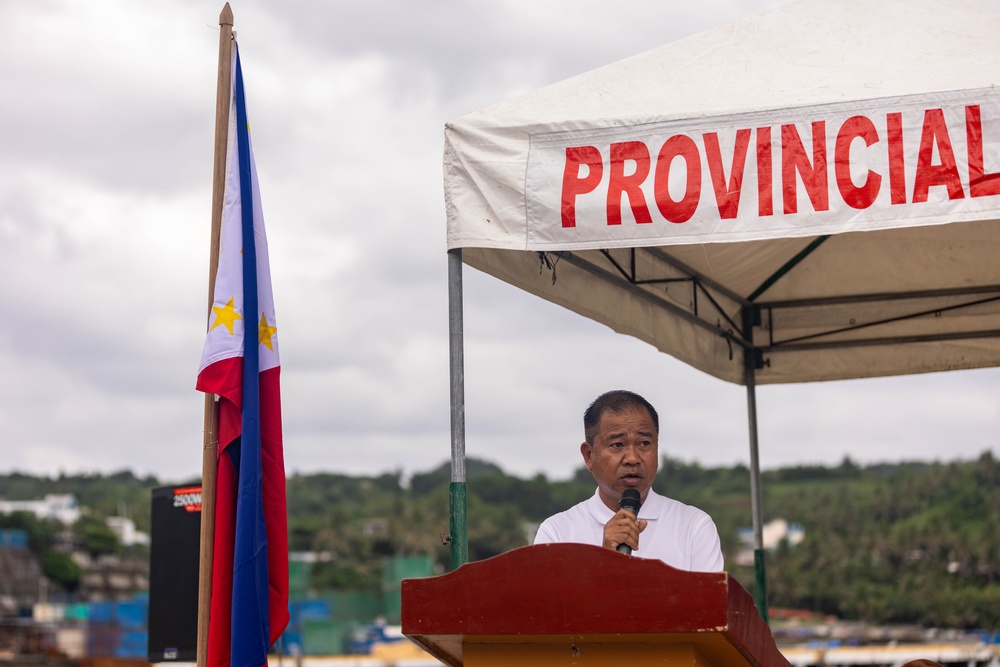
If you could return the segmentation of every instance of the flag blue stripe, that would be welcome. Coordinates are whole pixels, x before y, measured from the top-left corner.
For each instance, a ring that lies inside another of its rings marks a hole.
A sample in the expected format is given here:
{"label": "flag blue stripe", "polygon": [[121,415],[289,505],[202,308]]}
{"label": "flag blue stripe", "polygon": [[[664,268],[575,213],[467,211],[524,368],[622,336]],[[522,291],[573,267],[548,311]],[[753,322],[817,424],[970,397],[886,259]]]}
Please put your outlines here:
{"label": "flag blue stripe", "polygon": [[257,265],[254,225],[253,169],[241,65],[237,49],[235,77],[236,122],[242,216],[243,253],[244,345],[242,399],[242,430],[240,443],[232,608],[232,644],[231,667],[260,667],[265,664],[269,641],[267,542],[263,510],[259,384]]}

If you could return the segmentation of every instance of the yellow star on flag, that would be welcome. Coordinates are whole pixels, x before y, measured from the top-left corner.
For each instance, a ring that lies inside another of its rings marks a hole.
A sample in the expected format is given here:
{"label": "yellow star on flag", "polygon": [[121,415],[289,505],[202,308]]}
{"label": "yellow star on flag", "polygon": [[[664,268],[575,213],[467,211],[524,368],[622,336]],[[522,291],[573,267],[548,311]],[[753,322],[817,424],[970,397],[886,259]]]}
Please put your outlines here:
{"label": "yellow star on flag", "polygon": [[234,297],[231,297],[225,306],[221,307],[212,305],[213,311],[217,318],[210,328],[211,330],[220,325],[224,325],[227,329],[230,335],[233,335],[234,331],[233,327],[236,320],[244,319],[237,312],[234,305]]}
{"label": "yellow star on flag", "polygon": [[273,326],[268,325],[265,315],[262,312],[259,328],[259,343],[264,344],[267,348],[273,352],[272,337],[276,334],[277,328]]}

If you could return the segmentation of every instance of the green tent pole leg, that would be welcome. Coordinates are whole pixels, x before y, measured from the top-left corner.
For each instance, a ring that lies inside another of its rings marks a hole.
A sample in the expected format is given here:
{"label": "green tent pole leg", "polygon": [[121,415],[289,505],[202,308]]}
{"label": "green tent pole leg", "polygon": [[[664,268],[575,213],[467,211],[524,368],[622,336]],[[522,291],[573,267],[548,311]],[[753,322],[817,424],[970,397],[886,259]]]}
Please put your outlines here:
{"label": "green tent pole leg", "polygon": [[449,485],[450,501],[450,527],[451,568],[453,571],[468,561],[467,516],[467,507],[466,486],[465,482],[453,482]]}
{"label": "green tent pole leg", "polygon": [[754,554],[755,578],[755,602],[764,621],[768,623],[767,589],[766,578],[766,552],[762,549],[755,549]]}
{"label": "green tent pole leg", "polygon": [[449,319],[451,428],[451,483],[449,487],[450,520],[448,541],[451,548],[451,565],[452,571],[468,561],[466,479],[464,379],[463,292],[461,248],[448,251],[448,277]]}

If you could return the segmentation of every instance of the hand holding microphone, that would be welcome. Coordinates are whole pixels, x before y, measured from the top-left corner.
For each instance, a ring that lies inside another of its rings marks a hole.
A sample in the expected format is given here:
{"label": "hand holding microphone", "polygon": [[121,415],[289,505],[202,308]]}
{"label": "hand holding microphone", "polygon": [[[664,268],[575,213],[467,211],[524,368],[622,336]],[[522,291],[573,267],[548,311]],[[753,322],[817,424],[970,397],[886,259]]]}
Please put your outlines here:
{"label": "hand holding microphone", "polygon": [[622,494],[619,504],[619,512],[605,525],[604,536],[604,545],[610,548],[615,548],[619,553],[631,554],[633,549],[638,547],[639,534],[645,529],[647,521],[638,520],[637,516],[641,506],[641,497],[639,491],[633,488],[627,488]]}

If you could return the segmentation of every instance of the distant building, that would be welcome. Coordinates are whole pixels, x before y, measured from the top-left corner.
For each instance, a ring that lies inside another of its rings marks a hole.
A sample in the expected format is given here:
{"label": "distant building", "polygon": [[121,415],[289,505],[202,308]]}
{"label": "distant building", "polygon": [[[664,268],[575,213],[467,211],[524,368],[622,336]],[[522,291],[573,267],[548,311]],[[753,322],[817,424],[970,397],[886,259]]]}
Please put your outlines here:
{"label": "distant building", "polygon": [[78,594],[80,599],[90,602],[103,601],[119,601],[132,599],[137,593],[149,590],[149,561],[147,557],[124,556],[105,554],[85,565]]}
{"label": "distant building", "polygon": [[36,556],[26,548],[27,536],[23,531],[4,531],[6,544],[0,551],[0,618],[20,615],[39,599],[40,592],[45,590],[46,584],[43,580],[41,566]]}
{"label": "distant building", "polygon": [[28,545],[28,535],[26,531],[18,529],[0,529],[0,549],[26,549]]}
{"label": "distant building", "polygon": [[65,525],[70,525],[76,522],[81,513],[74,496],[70,494],[48,494],[41,500],[32,500],[14,501],[0,500],[0,514],[10,514],[16,512],[25,512],[33,514],[40,519],[57,519]]}
{"label": "distant building", "polygon": [[137,545],[150,546],[150,536],[146,533],[137,530],[134,521],[124,517],[116,516],[106,518],[105,523],[117,535],[119,542],[125,547]]}
{"label": "distant building", "polygon": [[[805,531],[801,524],[791,523],[783,519],[775,519],[762,526],[762,540],[764,549],[771,551],[777,548],[780,543],[784,541],[791,546],[798,545],[804,539]],[[735,554],[733,561],[739,565],[750,566],[754,565],[754,536],[752,528],[746,527],[736,531],[743,547]]]}
{"label": "distant building", "polygon": [[[39,519],[55,519],[68,526],[74,524],[82,513],[74,496],[70,494],[47,494],[42,500],[22,500],[14,501],[0,500],[0,514],[10,514],[16,512],[24,512],[31,513]],[[148,534],[137,530],[133,520],[123,517],[107,517],[106,524],[114,532],[123,546],[142,545],[147,547],[150,543],[150,538]]]}

